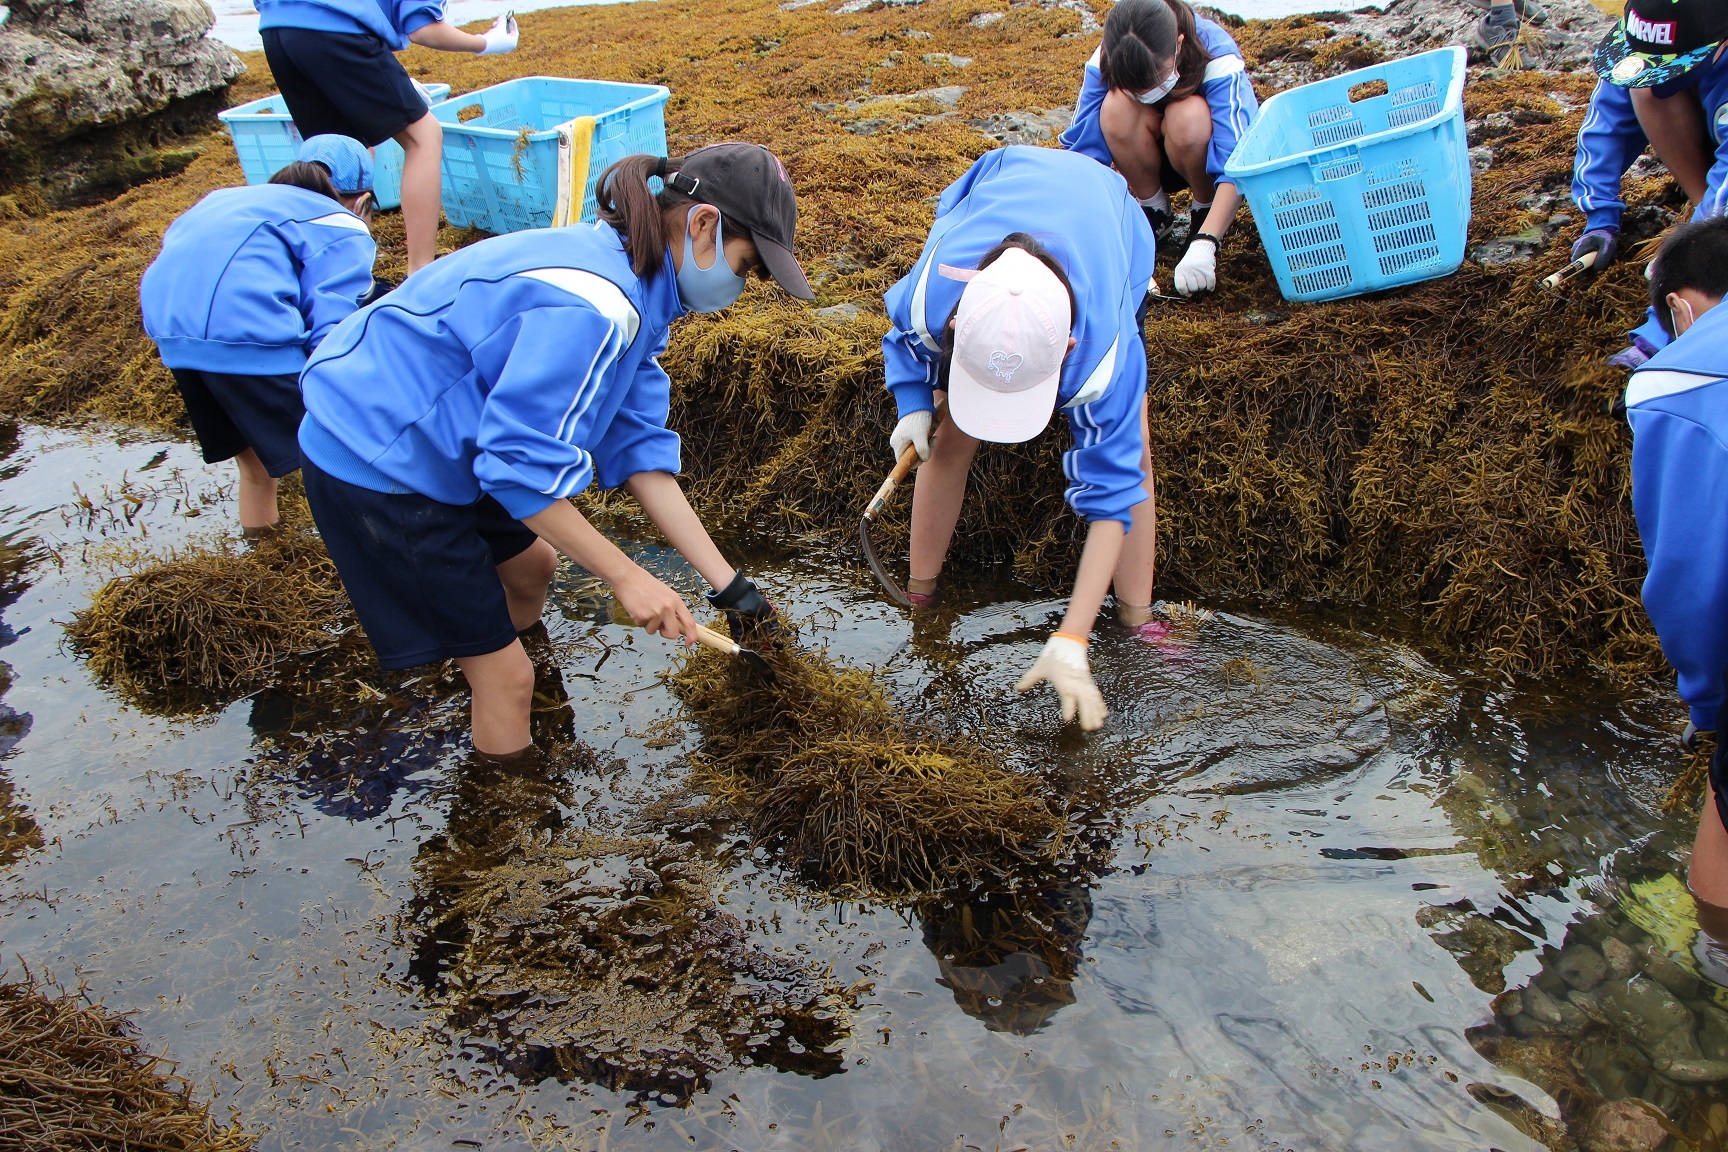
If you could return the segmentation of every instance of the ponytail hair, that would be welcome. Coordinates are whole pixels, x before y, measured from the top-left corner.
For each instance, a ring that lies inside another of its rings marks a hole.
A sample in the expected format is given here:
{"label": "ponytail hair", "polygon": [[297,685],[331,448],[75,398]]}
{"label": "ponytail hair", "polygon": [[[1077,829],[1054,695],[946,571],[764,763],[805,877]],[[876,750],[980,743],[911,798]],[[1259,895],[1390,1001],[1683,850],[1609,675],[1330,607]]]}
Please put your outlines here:
{"label": "ponytail hair", "polygon": [[321,163],[302,161],[294,161],[272,175],[267,183],[275,185],[288,185],[319,193],[341,203],[341,197],[333,185],[329,172]]}
{"label": "ponytail hair", "polygon": [[[597,217],[620,233],[635,276],[646,281],[663,268],[671,238],[667,232],[664,214],[674,208],[702,202],[665,184],[666,179],[679,171],[686,157],[660,157],[649,154],[634,154],[614,163],[601,174],[596,186]],[[749,231],[722,216],[723,228],[732,235],[749,235]],[[657,194],[650,189],[649,179],[661,178],[663,188]]]}
{"label": "ponytail hair", "polygon": [[[1199,90],[1210,56],[1198,38],[1195,13],[1185,0],[1120,0],[1106,16],[1099,62],[1100,72],[1107,87],[1138,93],[1157,87],[1167,75],[1165,62],[1173,59],[1179,77],[1176,86],[1160,103],[1185,97]],[[1181,39],[1181,50],[1177,49],[1178,35]]]}

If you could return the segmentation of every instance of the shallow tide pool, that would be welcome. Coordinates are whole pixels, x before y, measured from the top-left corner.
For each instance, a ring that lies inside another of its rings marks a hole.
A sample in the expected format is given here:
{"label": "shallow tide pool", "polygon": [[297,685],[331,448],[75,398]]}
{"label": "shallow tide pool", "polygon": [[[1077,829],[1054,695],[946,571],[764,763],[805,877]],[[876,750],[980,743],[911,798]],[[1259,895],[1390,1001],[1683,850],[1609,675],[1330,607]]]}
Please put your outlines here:
{"label": "shallow tide pool", "polygon": [[[1345,619],[1214,605],[1185,611],[1156,644],[1102,629],[1093,657],[1113,717],[1097,736],[1061,728],[1053,695],[1012,692],[1061,609],[987,573],[963,574],[943,613],[916,629],[877,593],[856,557],[803,541],[755,565],[783,608],[841,659],[878,668],[907,712],[1005,742],[1016,764],[1054,780],[1084,835],[1080,863],[1006,892],[957,893],[912,907],[836,903],[802,887],[720,825],[667,821],[664,839],[702,880],[730,962],[818,975],[850,990],[852,1004],[809,1031],[767,1016],[757,1058],[683,1061],[674,1075],[637,1077],[498,1042],[494,1019],[474,1011],[431,908],[450,879],[504,866],[515,842],[541,829],[636,828],[682,791],[701,736],[660,677],[680,659],[673,646],[621,623],[603,591],[571,572],[554,592],[549,720],[593,749],[593,759],[500,784],[466,760],[459,698],[391,712],[355,686],[349,715],[269,692],[190,718],[148,716],[92,683],[61,629],[117,563],[232,527],[231,477],[184,445],[24,428],[0,475],[0,530],[25,549],[22,594],[5,611],[12,682],[3,699],[28,725],[1,768],[47,843],[0,870],[0,933],[7,964],[86,985],[262,1139],[261,1148],[1064,1148],[1519,1149],[1560,1145],[1559,1117],[1576,1123],[1603,1099],[1646,1098],[1695,1135],[1707,1130],[1720,1088],[1654,1075],[1642,1012],[1675,1031],[1672,1003],[1691,1015],[1696,1060],[1728,1054],[1728,1012],[1715,1021],[1709,989],[1659,968],[1572,980],[1558,948],[1615,958],[1684,931],[1671,878],[1691,827],[1656,815],[1655,802],[1677,769],[1673,701],[1580,683],[1509,686],[1475,680]],[[697,581],[674,555],[638,543],[638,557],[694,597]],[[630,864],[596,859],[571,874],[627,887]],[[1652,988],[1659,971],[1675,991],[1627,1005],[1614,987]],[[457,842],[479,846],[479,865],[447,856]]]}

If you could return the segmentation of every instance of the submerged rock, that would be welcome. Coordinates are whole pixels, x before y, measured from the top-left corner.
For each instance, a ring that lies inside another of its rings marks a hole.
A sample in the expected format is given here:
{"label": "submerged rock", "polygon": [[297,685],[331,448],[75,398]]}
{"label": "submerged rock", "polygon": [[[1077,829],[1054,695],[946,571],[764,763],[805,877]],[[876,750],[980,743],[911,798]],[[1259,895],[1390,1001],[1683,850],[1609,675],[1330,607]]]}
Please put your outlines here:
{"label": "submerged rock", "polygon": [[1575,943],[1564,949],[1552,969],[1571,987],[1585,991],[1593,989],[1603,982],[1607,974],[1607,964],[1602,954],[1587,944]]}
{"label": "submerged rock", "polygon": [[1654,1112],[1653,1106],[1641,1100],[1619,1100],[1602,1105],[1592,1115],[1581,1141],[1584,1152],[1652,1152],[1666,1140],[1668,1133]]}
{"label": "submerged rock", "polygon": [[1602,941],[1602,951],[1610,976],[1616,979],[1627,979],[1640,970],[1640,961],[1635,949],[1612,935]]}
{"label": "submerged rock", "polygon": [[0,186],[34,185],[51,200],[74,199],[105,187],[121,186],[180,169],[195,154],[174,145],[193,133],[206,131],[229,83],[245,70],[233,51],[204,35],[215,19],[205,0],[31,0],[13,5],[11,19],[0,30]]}

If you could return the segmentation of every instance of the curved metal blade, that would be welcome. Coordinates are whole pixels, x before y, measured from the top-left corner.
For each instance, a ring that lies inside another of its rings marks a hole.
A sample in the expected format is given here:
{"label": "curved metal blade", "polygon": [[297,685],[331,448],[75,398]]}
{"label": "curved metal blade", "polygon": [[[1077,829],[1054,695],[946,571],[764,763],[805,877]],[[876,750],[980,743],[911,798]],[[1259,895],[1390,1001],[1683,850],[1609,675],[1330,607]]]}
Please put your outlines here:
{"label": "curved metal blade", "polygon": [[887,572],[878,557],[871,538],[870,529],[873,518],[868,512],[860,520],[860,541],[862,550],[868,565],[884,589],[894,601],[904,607],[911,608],[913,604],[906,592],[897,585]]}

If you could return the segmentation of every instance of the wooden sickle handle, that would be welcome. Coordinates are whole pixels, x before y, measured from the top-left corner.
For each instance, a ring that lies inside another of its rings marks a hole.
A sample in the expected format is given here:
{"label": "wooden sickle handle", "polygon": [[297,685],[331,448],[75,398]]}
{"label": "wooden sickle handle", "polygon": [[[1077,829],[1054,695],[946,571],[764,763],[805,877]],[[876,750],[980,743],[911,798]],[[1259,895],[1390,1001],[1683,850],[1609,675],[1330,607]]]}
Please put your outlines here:
{"label": "wooden sickle handle", "polygon": [[738,654],[741,650],[740,646],[729,637],[702,625],[697,625],[697,638],[702,645],[729,656]]}

